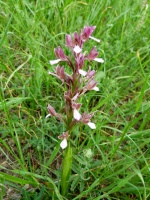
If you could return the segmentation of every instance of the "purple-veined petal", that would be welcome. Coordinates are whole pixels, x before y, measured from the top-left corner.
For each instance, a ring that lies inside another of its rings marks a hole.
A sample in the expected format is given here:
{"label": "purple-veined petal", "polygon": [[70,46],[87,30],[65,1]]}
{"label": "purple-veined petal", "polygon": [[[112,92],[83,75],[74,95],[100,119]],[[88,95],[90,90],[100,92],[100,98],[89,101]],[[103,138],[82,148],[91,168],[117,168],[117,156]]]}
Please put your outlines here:
{"label": "purple-veined petal", "polygon": [[50,60],[50,64],[52,65],[57,64],[62,60],[60,59],[56,59],[58,60]]}
{"label": "purple-veined petal", "polygon": [[101,63],[104,63],[104,60],[101,58],[95,58],[94,60]]}
{"label": "purple-veined petal", "polygon": [[96,125],[94,123],[90,122],[86,124],[92,129],[96,129]]}
{"label": "purple-veined petal", "polygon": [[100,42],[100,40],[94,37],[90,36],[89,37],[89,38],[97,42]]}
{"label": "purple-veined petal", "polygon": [[99,91],[99,89],[96,85],[92,90]]}
{"label": "purple-veined petal", "polygon": [[79,53],[83,50],[77,45],[73,48],[73,51],[78,54]]}
{"label": "purple-veined petal", "polygon": [[81,76],[86,76],[87,74],[87,72],[81,69],[77,70],[79,71],[79,74],[83,75]]}
{"label": "purple-veined petal", "polygon": [[75,110],[74,108],[73,113],[74,119],[78,120],[79,121],[80,120],[82,116],[81,115],[76,108]]}
{"label": "purple-veined petal", "polygon": [[67,143],[67,139],[65,137],[60,144],[60,146],[63,150],[64,149],[66,148],[68,144]]}

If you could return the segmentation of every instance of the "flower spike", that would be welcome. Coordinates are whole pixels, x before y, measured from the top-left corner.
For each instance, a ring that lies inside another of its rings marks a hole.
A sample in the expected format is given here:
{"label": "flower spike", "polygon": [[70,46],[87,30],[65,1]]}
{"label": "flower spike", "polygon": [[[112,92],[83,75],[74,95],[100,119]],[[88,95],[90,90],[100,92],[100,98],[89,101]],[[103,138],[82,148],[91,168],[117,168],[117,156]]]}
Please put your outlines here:
{"label": "flower spike", "polygon": [[[86,67],[88,68],[84,68],[87,61],[95,61],[99,63],[103,63],[105,61],[101,58],[98,58],[98,52],[95,46],[88,53],[84,53],[84,43],[90,39],[100,43],[100,40],[92,36],[92,34],[97,26],[85,26],[81,32],[79,33],[75,31],[72,35],[66,33],[66,47],[70,49],[73,55],[71,56],[66,55],[64,50],[59,46],[56,48],[54,50],[56,58],[55,60],[51,60],[50,63],[52,65],[58,64],[56,68],[55,67],[55,72],[49,72],[49,74],[54,76],[60,79],[63,84],[64,88],[64,100],[65,104],[64,109],[62,109],[63,113],[61,114],[57,113],[54,108],[50,105],[48,105],[48,109],[49,113],[45,118],[52,116],[56,117],[59,121],[64,123],[66,128],[66,132],[62,133],[58,138],[62,140],[59,146],[63,149],[68,148],[68,142],[70,147],[69,139],[69,135],[75,125],[81,123],[88,125],[92,129],[96,129],[96,125],[91,120],[93,113],[90,114],[86,113],[80,113],[80,109],[82,104],[79,102],[80,96],[91,90],[98,91],[97,83],[94,78],[96,71],[90,69],[90,65]],[[70,68],[69,75],[66,71],[65,66],[61,66],[60,64],[63,60]]]}

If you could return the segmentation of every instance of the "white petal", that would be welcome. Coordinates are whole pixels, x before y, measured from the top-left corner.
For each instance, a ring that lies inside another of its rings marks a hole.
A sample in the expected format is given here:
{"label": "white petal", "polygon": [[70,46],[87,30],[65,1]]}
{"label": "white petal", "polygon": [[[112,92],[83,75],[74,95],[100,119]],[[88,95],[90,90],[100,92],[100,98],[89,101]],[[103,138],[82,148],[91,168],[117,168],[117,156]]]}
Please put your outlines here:
{"label": "white petal", "polygon": [[73,111],[73,115],[75,119],[79,121],[81,118],[81,114],[77,111],[79,110],[75,109]]}
{"label": "white petal", "polygon": [[48,114],[48,116],[47,114],[45,118],[47,118],[51,116],[51,114]]}
{"label": "white petal", "polygon": [[99,89],[96,85],[92,90],[99,91]]}
{"label": "white petal", "polygon": [[81,69],[78,70],[79,72],[82,76],[86,76],[87,72]]}
{"label": "white petal", "polygon": [[77,45],[76,45],[73,50],[74,50],[75,53],[79,53],[83,50]]}
{"label": "white petal", "polygon": [[94,123],[90,122],[89,121],[88,126],[92,129],[96,129],[96,125]]}
{"label": "white petal", "polygon": [[90,36],[89,38],[97,42],[100,42],[100,40],[94,37]]}
{"label": "white petal", "polygon": [[52,65],[59,63],[61,60],[62,59],[58,59],[56,60],[51,60],[50,63]]}
{"label": "white petal", "polygon": [[67,147],[67,139],[65,137],[60,144],[60,146],[63,150],[64,149]]}
{"label": "white petal", "polygon": [[104,60],[101,58],[95,58],[94,60],[101,63],[104,63]]}

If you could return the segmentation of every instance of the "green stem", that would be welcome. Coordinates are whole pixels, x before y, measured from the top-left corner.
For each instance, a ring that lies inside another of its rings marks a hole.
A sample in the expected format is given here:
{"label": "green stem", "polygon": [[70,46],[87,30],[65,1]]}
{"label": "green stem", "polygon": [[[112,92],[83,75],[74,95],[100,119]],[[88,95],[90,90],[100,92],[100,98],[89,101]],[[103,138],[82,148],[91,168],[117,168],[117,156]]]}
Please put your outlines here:
{"label": "green stem", "polygon": [[69,178],[71,173],[72,157],[72,149],[70,145],[70,142],[68,142],[68,145],[66,149],[65,150],[63,160],[62,169],[61,184],[61,193],[64,197],[68,192]]}

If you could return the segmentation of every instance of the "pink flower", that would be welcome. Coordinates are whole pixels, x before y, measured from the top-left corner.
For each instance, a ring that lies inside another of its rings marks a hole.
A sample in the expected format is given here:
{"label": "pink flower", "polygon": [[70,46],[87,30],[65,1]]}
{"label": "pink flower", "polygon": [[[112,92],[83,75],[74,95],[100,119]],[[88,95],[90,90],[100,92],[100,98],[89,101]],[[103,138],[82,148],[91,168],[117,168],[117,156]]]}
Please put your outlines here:
{"label": "pink flower", "polygon": [[48,118],[50,116],[54,116],[60,121],[64,121],[64,117],[60,114],[56,112],[54,108],[53,108],[49,103],[47,108],[49,112],[49,114],[45,117]]}
{"label": "pink flower", "polygon": [[66,60],[67,57],[66,56],[61,48],[62,47],[59,47],[54,49],[56,57],[57,57],[62,60]]}
{"label": "pink flower", "polygon": [[67,46],[72,49],[73,49],[74,52],[78,54],[79,53],[82,51],[83,42],[81,37],[76,31],[74,34],[74,39],[73,41],[71,37],[68,33],[66,36],[66,46]]}
{"label": "pink flower", "polygon": [[92,62],[92,60],[102,63],[104,63],[104,60],[101,58],[97,58],[98,54],[97,50],[96,52],[96,47],[93,47],[87,56],[85,56],[86,61],[87,60],[91,60]]}
{"label": "pink flower", "polygon": [[48,110],[50,115],[52,116],[56,116],[57,114],[54,108],[53,108],[49,103],[47,108]]}
{"label": "pink flower", "polygon": [[68,61],[67,57],[64,53],[62,49],[59,47],[54,49],[55,53],[55,54],[58,59],[54,60],[51,60],[50,63],[52,65],[57,64],[61,61]]}
{"label": "pink flower", "polygon": [[89,79],[93,77],[94,77],[94,76],[96,72],[95,70],[90,71],[90,69],[87,73],[87,78]]}
{"label": "pink flower", "polygon": [[91,114],[83,113],[82,117],[80,121],[81,121],[85,124],[86,124],[92,129],[96,129],[96,125],[90,121],[90,120],[93,115],[94,114]]}
{"label": "pink flower", "polygon": [[93,114],[84,113],[83,112],[81,121],[85,124],[89,123],[91,118]]}
{"label": "pink flower", "polygon": [[96,47],[93,47],[89,53],[86,57],[86,59],[90,60],[94,60],[98,55],[98,52],[96,51]]}
{"label": "pink flower", "polygon": [[98,91],[97,86],[96,88],[97,83],[92,79],[90,79],[86,86],[86,89],[89,90],[94,90]]}
{"label": "pink flower", "polygon": [[89,27],[85,26],[81,34],[81,37],[84,42],[87,41],[93,32],[95,30],[96,26],[87,26]]}

